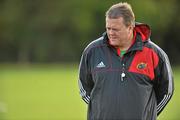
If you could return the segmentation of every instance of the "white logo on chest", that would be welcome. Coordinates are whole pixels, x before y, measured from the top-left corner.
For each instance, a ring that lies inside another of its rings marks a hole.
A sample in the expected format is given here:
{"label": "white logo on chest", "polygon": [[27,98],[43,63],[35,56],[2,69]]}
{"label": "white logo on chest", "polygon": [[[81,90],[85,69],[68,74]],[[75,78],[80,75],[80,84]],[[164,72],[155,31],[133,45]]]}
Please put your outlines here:
{"label": "white logo on chest", "polygon": [[106,67],[102,61],[95,67],[100,68]]}

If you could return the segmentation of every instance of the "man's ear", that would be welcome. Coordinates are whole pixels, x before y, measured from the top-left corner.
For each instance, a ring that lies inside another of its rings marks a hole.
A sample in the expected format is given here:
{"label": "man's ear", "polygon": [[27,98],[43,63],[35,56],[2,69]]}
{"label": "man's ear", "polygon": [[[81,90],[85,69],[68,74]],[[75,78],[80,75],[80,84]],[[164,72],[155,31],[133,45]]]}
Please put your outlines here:
{"label": "man's ear", "polygon": [[131,24],[128,28],[129,33],[133,31],[134,28]]}
{"label": "man's ear", "polygon": [[128,27],[129,37],[131,37],[132,36],[134,27],[132,25]]}
{"label": "man's ear", "polygon": [[130,25],[129,28],[130,31],[133,30],[134,26],[133,28],[133,25]]}

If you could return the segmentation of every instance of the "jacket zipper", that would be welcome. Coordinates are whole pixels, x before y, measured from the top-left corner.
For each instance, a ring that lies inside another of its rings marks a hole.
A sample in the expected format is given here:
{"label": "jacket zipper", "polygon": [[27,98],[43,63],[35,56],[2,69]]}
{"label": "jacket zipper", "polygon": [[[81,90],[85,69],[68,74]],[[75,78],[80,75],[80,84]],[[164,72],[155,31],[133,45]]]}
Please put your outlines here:
{"label": "jacket zipper", "polygon": [[124,60],[124,55],[126,54],[124,54],[121,59],[122,59],[122,66],[121,79],[122,83],[123,82],[126,75],[125,72],[125,66],[123,58]]}
{"label": "jacket zipper", "polygon": [[123,64],[121,76],[121,81],[123,82],[126,75],[125,72],[125,64],[123,62],[122,66]]}

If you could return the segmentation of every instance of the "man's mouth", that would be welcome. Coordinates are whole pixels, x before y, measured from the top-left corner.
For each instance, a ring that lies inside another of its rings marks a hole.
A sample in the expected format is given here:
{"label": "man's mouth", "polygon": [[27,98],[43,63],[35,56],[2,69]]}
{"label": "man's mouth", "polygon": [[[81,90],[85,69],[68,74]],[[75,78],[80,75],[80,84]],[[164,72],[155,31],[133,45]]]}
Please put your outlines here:
{"label": "man's mouth", "polygon": [[116,37],[110,37],[111,42],[112,41],[116,40]]}

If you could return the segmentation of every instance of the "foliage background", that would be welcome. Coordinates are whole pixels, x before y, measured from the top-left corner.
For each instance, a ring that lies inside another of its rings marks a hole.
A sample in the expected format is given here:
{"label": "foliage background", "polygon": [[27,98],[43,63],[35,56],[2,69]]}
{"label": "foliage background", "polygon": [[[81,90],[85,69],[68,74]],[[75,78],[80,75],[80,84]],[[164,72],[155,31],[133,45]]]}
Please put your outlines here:
{"label": "foliage background", "polygon": [[[89,42],[100,37],[105,30],[105,12],[112,4],[120,2],[119,0],[113,0],[109,1],[105,0],[86,0],[88,1],[74,0],[70,1],[64,0],[0,0],[0,62],[27,63],[47,63],[74,62],[78,62],[83,49]],[[150,25],[152,29],[152,34],[151,39],[166,51],[170,58],[173,64],[178,64],[180,60],[180,56],[176,55],[180,52],[179,42],[180,35],[178,32],[180,25],[180,17],[178,14],[180,4],[179,0],[145,0],[147,1],[139,0],[126,0],[131,4],[134,11],[136,17],[136,21],[146,23]]]}

